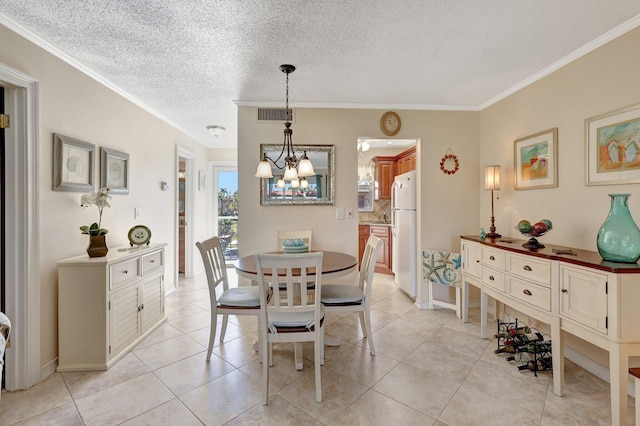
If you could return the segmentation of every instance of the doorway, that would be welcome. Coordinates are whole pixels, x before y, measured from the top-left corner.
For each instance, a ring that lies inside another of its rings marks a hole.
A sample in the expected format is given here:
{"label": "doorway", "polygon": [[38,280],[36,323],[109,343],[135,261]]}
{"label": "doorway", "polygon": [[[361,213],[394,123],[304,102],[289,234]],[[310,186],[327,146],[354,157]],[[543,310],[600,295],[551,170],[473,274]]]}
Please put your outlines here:
{"label": "doorway", "polygon": [[218,236],[220,240],[228,267],[233,267],[233,261],[238,260],[238,176],[236,163],[229,163],[214,162],[210,164],[213,178],[213,219],[214,235]]}
{"label": "doorway", "polygon": [[178,285],[180,277],[189,278],[193,277],[193,249],[194,243],[193,239],[194,219],[195,185],[196,180],[194,163],[195,159],[194,153],[178,145],[176,153],[176,207],[176,254],[175,283]]}

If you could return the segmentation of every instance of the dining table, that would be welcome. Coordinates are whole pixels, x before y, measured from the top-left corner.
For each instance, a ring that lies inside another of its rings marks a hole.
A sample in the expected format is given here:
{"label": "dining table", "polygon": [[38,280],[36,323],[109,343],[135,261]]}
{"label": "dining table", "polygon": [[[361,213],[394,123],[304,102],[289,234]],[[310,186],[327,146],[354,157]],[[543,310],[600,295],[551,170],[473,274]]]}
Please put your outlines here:
{"label": "dining table", "polygon": [[[322,272],[322,280],[327,279],[338,278],[358,271],[358,259],[354,256],[346,253],[331,251],[323,251]],[[256,285],[258,277],[256,264],[254,255],[240,257],[235,263],[236,271],[239,276],[249,279]],[[330,346],[339,346],[342,339],[326,337],[325,340],[325,345]],[[284,254],[284,251],[274,251],[269,254]],[[254,342],[254,350],[258,351],[257,342]],[[301,364],[297,364],[297,369],[301,369]],[[309,275],[315,275],[314,272]]]}
{"label": "dining table", "polygon": [[[352,255],[340,252],[330,251],[323,251],[322,274],[323,280],[341,277],[349,274],[352,272],[357,271],[358,261],[356,257]],[[235,264],[236,271],[239,276],[252,280],[253,282],[257,282],[257,268],[254,255],[250,255],[239,258]],[[268,252],[271,253],[277,253],[284,254],[283,251]]]}

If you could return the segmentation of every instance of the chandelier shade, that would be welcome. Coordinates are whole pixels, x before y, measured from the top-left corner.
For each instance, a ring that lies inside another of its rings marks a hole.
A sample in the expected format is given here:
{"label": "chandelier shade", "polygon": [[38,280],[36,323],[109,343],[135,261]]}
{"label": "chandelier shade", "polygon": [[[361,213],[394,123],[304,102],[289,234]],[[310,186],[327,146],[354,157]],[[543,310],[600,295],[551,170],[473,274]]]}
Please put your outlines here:
{"label": "chandelier shade", "polygon": [[272,165],[278,169],[284,171],[282,178],[283,181],[291,182],[292,186],[295,180],[296,186],[300,185],[300,178],[316,175],[313,166],[305,151],[299,159],[296,155],[292,139],[291,118],[291,111],[289,108],[289,74],[295,71],[295,66],[286,64],[280,66],[280,70],[286,74],[286,101],[285,105],[286,117],[283,145],[279,155],[275,160],[265,154],[258,165],[255,177],[260,178],[273,178]]}

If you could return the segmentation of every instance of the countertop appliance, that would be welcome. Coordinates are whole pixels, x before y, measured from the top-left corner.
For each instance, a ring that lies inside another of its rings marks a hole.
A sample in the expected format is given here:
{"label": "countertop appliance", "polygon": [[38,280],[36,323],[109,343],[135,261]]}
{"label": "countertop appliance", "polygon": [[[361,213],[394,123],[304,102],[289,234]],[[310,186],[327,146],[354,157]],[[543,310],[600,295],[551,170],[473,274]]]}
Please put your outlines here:
{"label": "countertop appliance", "polygon": [[411,297],[415,299],[417,290],[417,234],[416,189],[416,171],[410,172],[396,176],[391,189],[391,215],[392,237],[392,271],[395,276],[395,282],[397,286]]}

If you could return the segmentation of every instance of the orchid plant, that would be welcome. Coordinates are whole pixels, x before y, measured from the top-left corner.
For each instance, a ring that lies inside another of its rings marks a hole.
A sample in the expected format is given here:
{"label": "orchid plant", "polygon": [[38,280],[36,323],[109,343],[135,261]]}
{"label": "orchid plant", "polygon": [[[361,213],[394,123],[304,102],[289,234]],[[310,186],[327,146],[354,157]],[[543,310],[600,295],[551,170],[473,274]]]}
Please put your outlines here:
{"label": "orchid plant", "polygon": [[108,234],[108,229],[101,228],[101,221],[104,207],[110,207],[109,201],[111,197],[109,194],[109,188],[104,188],[100,188],[97,192],[93,192],[82,195],[81,200],[81,207],[86,208],[94,205],[98,208],[99,214],[99,221],[89,226],[79,226],[83,234],[87,234],[91,236],[96,236]]}

